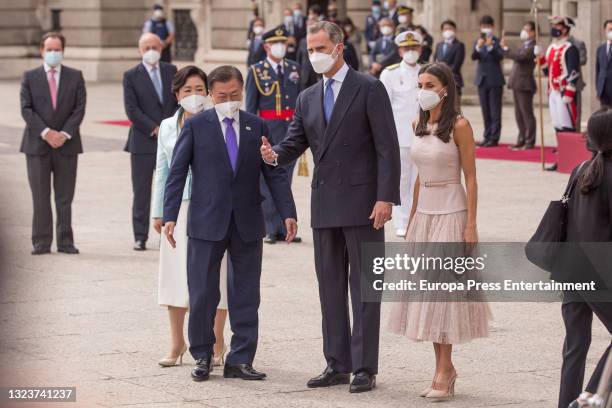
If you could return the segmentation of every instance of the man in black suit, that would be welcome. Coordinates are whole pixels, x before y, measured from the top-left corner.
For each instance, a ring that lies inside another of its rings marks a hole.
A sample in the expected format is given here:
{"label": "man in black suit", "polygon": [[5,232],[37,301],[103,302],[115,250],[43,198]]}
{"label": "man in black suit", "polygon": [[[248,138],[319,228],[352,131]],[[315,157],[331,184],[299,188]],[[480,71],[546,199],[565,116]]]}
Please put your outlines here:
{"label": "man in black suit", "polygon": [[610,62],[612,59],[612,20],[606,20],[604,23],[604,30],[606,38],[606,41],[597,48],[596,73],[596,92],[602,106],[612,107],[612,65]]}
{"label": "man in black suit", "polygon": [[[324,387],[349,383],[351,371],[355,374],[349,390],[353,392],[369,391],[374,387],[378,366],[380,302],[362,302],[362,281],[371,277],[371,271],[363,270],[361,264],[362,242],[384,243],[384,224],[390,219],[392,206],[399,203],[400,159],[398,140],[389,97],[382,83],[374,78],[351,69],[343,59],[343,31],[337,25],[324,21],[311,26],[307,35],[308,50],[313,67],[324,78],[298,95],[294,118],[283,141],[273,148],[265,140],[261,147],[263,160],[274,165],[285,165],[296,159],[307,149],[311,149],[315,164],[312,185],[311,208],[316,270],[323,318],[323,351],[328,364],[323,373],[307,382],[308,387]],[[349,320],[348,291],[349,285],[353,312],[352,334]]]}
{"label": "man in black suit", "polygon": [[28,177],[33,199],[32,255],[49,253],[53,237],[53,219],[50,199],[51,191],[51,175],[53,172],[53,185],[57,219],[56,228],[57,252],[72,254],[80,253],[74,244],[71,222],[71,207],[75,190],[78,154],[83,153],[79,128],[85,114],[86,96],[85,83],[81,71],[65,66],[61,64],[66,41],[61,33],[52,32],[44,35],[40,44],[40,52],[44,62],[42,66],[26,72],[23,77],[20,94],[22,116],[26,123],[20,151],[26,154]]}
{"label": "man in black suit", "polygon": [[444,20],[441,25],[441,29],[443,40],[437,44],[434,55],[434,62],[444,62],[451,68],[457,88],[458,95],[461,96],[464,83],[461,70],[465,57],[465,44],[456,38],[456,23],[452,20]]}
{"label": "man in black suit", "polygon": [[123,79],[124,103],[126,113],[132,124],[130,128],[125,150],[131,154],[131,172],[133,192],[132,218],[135,243],[134,250],[145,250],[148,237],[150,214],[151,188],[156,161],[157,139],[160,124],[162,120],[173,115],[177,107],[176,97],[170,88],[177,68],[173,65],[160,61],[162,46],[161,41],[157,35],[150,33],[144,33],[139,40],[139,51],[143,58],[142,62],[125,72]]}
{"label": "man in black suit", "polygon": [[503,51],[499,44],[498,38],[493,35],[494,21],[491,16],[486,15],[481,18],[480,24],[481,30],[481,35],[474,44],[471,60],[477,61],[476,72],[474,83],[478,88],[479,98],[483,116],[485,129],[483,139],[477,144],[482,147],[493,147],[498,145],[501,132],[502,118],[502,100],[503,88],[505,81],[502,70],[501,62],[503,58]]}

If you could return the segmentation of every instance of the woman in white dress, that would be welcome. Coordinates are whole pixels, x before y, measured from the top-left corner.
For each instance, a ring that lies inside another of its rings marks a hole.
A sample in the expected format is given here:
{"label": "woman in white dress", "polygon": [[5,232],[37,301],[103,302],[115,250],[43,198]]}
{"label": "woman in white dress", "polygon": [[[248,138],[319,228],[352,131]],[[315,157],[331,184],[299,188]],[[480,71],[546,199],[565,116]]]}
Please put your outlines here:
{"label": "woman in white dress", "polygon": [[[186,182],[178,220],[175,231],[176,248],[172,248],[166,239],[161,239],[158,293],[158,304],[168,308],[170,321],[171,345],[168,355],[159,361],[159,365],[167,367],[182,363],[182,356],[188,350],[183,333],[184,322],[189,303],[187,276],[187,234],[186,230],[188,206],[191,193],[191,175],[189,174]],[[164,191],[175,144],[185,120],[208,107],[207,75],[196,66],[186,66],[176,73],[172,86],[180,106],[175,115],[162,121],[159,128],[152,212],[154,229],[161,234],[163,210]],[[226,347],[224,343],[223,333],[227,312],[227,270],[226,257],[224,257],[221,268],[220,288],[221,298],[217,311],[215,322],[215,330],[216,342],[214,350],[214,365],[222,365]]]}

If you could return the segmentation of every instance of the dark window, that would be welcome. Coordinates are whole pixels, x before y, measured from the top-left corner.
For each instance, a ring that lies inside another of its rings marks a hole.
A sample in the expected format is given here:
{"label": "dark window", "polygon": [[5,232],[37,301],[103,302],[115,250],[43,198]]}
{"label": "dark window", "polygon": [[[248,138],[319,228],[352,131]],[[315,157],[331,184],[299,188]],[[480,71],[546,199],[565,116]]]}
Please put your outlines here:
{"label": "dark window", "polygon": [[187,9],[175,9],[173,12],[176,34],[175,41],[175,58],[178,60],[183,60],[192,61],[194,57],[198,45],[197,30],[191,18],[191,10]]}
{"label": "dark window", "polygon": [[62,28],[61,23],[61,11],[63,10],[56,9],[52,9],[51,12],[51,31],[61,31]]}

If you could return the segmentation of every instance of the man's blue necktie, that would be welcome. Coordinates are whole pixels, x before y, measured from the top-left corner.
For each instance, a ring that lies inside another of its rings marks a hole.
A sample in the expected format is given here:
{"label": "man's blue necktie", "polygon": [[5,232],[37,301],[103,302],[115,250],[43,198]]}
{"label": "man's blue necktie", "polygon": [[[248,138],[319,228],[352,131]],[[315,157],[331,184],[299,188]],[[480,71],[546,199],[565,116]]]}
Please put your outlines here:
{"label": "man's blue necktie", "polygon": [[162,86],[160,78],[158,74],[158,69],[155,65],[151,70],[151,75],[152,81],[153,83],[160,102],[163,102],[163,99]]}
{"label": "man's blue necktie", "polygon": [[442,56],[445,57],[446,57],[448,49],[448,44],[449,43],[445,42],[443,44]]}
{"label": "man's blue necktie", "polygon": [[330,77],[327,82],[325,89],[324,96],[324,111],[326,122],[329,123],[332,114],[334,103],[334,95],[332,85],[334,79]]}
{"label": "man's blue necktie", "polygon": [[227,118],[222,119],[226,126],[226,131],[225,135],[226,139],[226,146],[232,169],[235,171],[238,154],[238,148],[237,137],[235,131],[233,127],[233,118]]}

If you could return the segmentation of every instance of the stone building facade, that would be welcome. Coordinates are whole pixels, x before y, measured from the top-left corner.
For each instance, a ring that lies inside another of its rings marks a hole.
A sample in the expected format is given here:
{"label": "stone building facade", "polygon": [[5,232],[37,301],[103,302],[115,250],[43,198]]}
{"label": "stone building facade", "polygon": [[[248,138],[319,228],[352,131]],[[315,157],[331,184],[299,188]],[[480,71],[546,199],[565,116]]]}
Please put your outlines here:
{"label": "stone building facade", "polygon": [[[0,78],[19,78],[24,69],[38,65],[38,43],[41,33],[57,27],[67,36],[68,46],[66,54],[67,62],[83,70],[87,80],[106,81],[119,80],[123,71],[139,60],[136,45],[144,21],[149,17],[154,3],[162,3],[177,28],[177,41],[174,51],[178,64],[194,61],[207,69],[224,62],[244,66],[246,58],[246,28],[252,15],[253,6],[257,6],[269,27],[281,22],[283,9],[292,6],[296,0],[22,0],[1,0],[0,5]],[[510,42],[518,42],[518,34],[524,22],[534,18],[530,13],[532,0],[407,0],[398,2],[415,8],[415,22],[428,28],[436,41],[440,40],[439,23],[449,17],[458,23],[458,37],[469,46],[478,35],[478,21],[481,15],[489,14],[495,17],[497,34],[505,33]],[[582,71],[586,85],[584,97],[586,113],[597,105],[594,94],[595,49],[604,39],[601,24],[607,18],[612,18],[612,0],[539,0],[540,22],[544,36],[540,43],[548,44],[546,16],[552,15],[570,15],[578,24],[573,34],[587,43],[589,61]],[[371,4],[370,0],[335,0],[341,16],[348,14],[358,26],[362,26]],[[471,84],[474,68],[468,52],[463,70],[466,81],[466,95],[475,94],[475,89]],[[324,9],[328,0],[302,0],[303,5],[320,4]],[[512,62],[506,60],[505,67],[508,71]]]}

